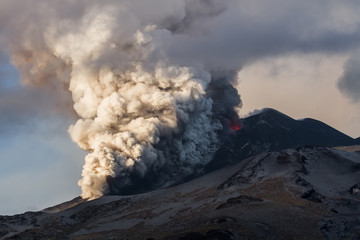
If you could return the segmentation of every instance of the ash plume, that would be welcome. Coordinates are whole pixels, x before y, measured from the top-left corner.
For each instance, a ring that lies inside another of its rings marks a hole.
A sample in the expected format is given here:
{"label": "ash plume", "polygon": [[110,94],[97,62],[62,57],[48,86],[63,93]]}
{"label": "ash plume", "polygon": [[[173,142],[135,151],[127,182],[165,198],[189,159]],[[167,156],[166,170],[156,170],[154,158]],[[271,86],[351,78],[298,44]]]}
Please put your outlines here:
{"label": "ash plume", "polygon": [[[168,186],[175,183],[188,175],[201,170],[203,166],[209,162],[219,145],[219,135],[229,128],[224,120],[235,115],[234,107],[240,104],[240,98],[237,92],[231,85],[232,77],[211,74],[211,70],[204,67],[204,63],[188,64],[181,64],[167,55],[167,45],[173,36],[166,26],[159,24],[164,18],[185,19],[186,26],[190,26],[191,16],[195,16],[193,11],[189,16],[188,6],[196,4],[192,1],[161,2],[163,8],[143,15],[138,10],[149,4],[146,0],[135,3],[128,1],[54,1],[26,1],[24,5],[35,4],[30,9],[21,11],[22,18],[12,21],[6,29],[13,63],[19,70],[24,83],[35,86],[45,86],[53,88],[58,95],[65,96],[64,86],[70,91],[78,119],[69,129],[70,136],[81,148],[89,152],[85,159],[80,185],[83,198],[92,199],[108,194],[122,193],[139,185],[147,183],[146,189]],[[203,15],[210,16],[221,14],[223,7],[216,7],[216,1],[211,1],[209,8]],[[179,25],[171,28],[179,35],[186,28]],[[9,8],[16,8],[19,4],[8,2]],[[200,1],[203,6],[208,4],[204,1]],[[216,94],[217,88],[222,90]],[[54,7],[59,6],[56,12]]]}
{"label": "ash plume", "polygon": [[175,18],[171,16],[165,19],[161,24],[162,25],[173,34],[178,34],[191,33],[193,29],[197,29],[196,25],[201,25],[206,19],[210,19],[215,17],[219,15],[225,11],[229,2],[229,0],[220,1],[216,0],[200,0],[196,1],[185,1],[184,11],[184,15],[179,19]]}

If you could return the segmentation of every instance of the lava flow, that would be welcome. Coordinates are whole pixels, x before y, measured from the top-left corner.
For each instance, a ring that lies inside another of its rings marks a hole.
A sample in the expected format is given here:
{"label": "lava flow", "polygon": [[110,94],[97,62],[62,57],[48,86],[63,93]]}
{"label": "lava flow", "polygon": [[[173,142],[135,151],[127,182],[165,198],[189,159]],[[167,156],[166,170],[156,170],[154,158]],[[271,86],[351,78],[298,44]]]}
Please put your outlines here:
{"label": "lava flow", "polygon": [[230,125],[231,129],[235,131],[239,131],[242,127],[238,120],[232,120]]}

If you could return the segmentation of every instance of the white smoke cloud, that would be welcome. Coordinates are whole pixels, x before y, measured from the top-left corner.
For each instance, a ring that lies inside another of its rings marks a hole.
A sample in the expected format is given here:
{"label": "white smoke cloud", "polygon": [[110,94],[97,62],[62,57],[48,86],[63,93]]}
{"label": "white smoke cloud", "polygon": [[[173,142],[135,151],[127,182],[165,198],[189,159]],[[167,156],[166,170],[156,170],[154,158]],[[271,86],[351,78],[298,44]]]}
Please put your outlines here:
{"label": "white smoke cloud", "polygon": [[[138,171],[140,175],[144,175],[148,168],[159,168],[170,165],[177,160],[177,171],[188,174],[198,164],[202,165],[210,160],[211,155],[216,149],[217,140],[216,133],[222,127],[216,122],[211,119],[212,100],[204,96],[206,87],[210,79],[208,75],[195,73],[193,69],[176,67],[157,67],[152,73],[146,72],[138,65],[134,70],[130,70],[117,77],[110,71],[106,73],[112,77],[114,85],[109,86],[115,90],[108,96],[98,97],[97,113],[80,113],[83,114],[94,114],[93,117],[78,120],[76,124],[70,127],[69,131],[74,141],[78,143],[82,148],[92,152],[86,157],[86,163],[83,170],[83,179],[79,182],[83,191],[83,197],[89,198],[101,196],[107,190],[106,181],[107,177],[125,177],[130,170]],[[92,101],[81,100],[84,109],[92,109],[92,105],[97,104]],[[163,149],[173,149],[174,154],[166,153]],[[102,80],[106,82],[107,78],[98,78],[101,86]],[[161,144],[161,148],[156,146]]]}
{"label": "white smoke cloud", "polygon": [[[88,151],[79,184],[82,190],[82,197],[90,199],[99,197],[112,191],[119,192],[123,188],[134,184],[133,177],[144,178],[150,173],[157,173],[152,187],[166,186],[175,183],[208,163],[218,146],[218,135],[222,129],[221,121],[214,116],[213,101],[206,93],[211,81],[211,75],[202,69],[189,66],[181,66],[168,62],[166,53],[163,49],[163,39],[170,37],[171,32],[155,24],[156,20],[150,21],[153,16],[148,15],[146,21],[133,14],[134,3],[107,1],[103,4],[92,3],[86,6],[86,10],[81,12],[82,15],[71,18],[62,16],[61,12],[51,16],[42,12],[28,13],[34,22],[23,22],[16,26],[20,29],[22,23],[29,28],[22,32],[14,32],[21,37],[10,43],[13,63],[19,69],[24,83],[34,85],[45,85],[57,88],[66,85],[71,92],[75,110],[80,119],[68,129],[73,140],[83,149]],[[108,185],[109,179],[120,179],[111,190]],[[47,6],[47,2],[39,2],[38,8]],[[174,8],[169,7],[169,15],[173,15]],[[72,1],[66,1],[70,8]],[[58,1],[51,1],[50,6]]]}

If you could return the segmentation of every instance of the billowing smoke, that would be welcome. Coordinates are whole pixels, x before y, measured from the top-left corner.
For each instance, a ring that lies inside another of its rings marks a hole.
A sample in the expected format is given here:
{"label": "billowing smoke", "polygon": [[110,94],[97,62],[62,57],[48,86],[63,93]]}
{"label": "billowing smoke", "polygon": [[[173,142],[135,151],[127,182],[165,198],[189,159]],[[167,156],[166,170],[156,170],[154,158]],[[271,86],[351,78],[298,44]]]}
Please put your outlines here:
{"label": "billowing smoke", "polygon": [[[171,185],[189,175],[200,171],[208,163],[219,146],[219,136],[229,130],[230,121],[238,118],[233,107],[240,105],[239,95],[231,83],[234,79],[234,71],[214,70],[201,62],[182,64],[169,57],[166,50],[173,35],[186,33],[193,23],[209,17],[216,16],[224,10],[224,4],[219,5],[214,1],[199,1],[177,1],[161,2],[161,11],[156,11],[143,15],[138,12],[139,6],[146,7],[149,2],[133,3],[129,1],[27,1],[23,4],[36,4],[32,11],[22,12],[22,18],[9,24],[10,46],[13,64],[19,69],[23,81],[27,84],[51,87],[57,95],[67,96],[66,89],[70,90],[76,113],[79,119],[68,129],[72,139],[83,149],[88,151],[79,184],[82,190],[82,197],[90,199],[113,193],[136,192],[135,188],[149,189]],[[198,6],[207,10],[198,16],[189,6]],[[168,19],[168,24],[164,24],[164,19]],[[59,9],[51,9],[56,5]]]}

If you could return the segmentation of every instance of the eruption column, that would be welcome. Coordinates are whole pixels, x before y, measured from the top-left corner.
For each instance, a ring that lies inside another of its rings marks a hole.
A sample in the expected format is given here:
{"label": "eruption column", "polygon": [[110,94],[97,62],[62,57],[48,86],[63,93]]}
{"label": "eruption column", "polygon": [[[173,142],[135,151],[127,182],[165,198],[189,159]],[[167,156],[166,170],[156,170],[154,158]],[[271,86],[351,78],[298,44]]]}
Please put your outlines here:
{"label": "eruption column", "polygon": [[[79,183],[83,198],[92,199],[108,194],[118,194],[145,182],[150,189],[171,185],[191,174],[199,172],[212,158],[219,145],[219,135],[227,131],[222,130],[234,115],[234,107],[240,104],[240,97],[230,83],[232,79],[223,74],[210,74],[211,70],[205,71],[204,64],[200,63],[185,65],[169,56],[167,50],[173,38],[185,31],[170,32],[162,23],[164,18],[158,19],[151,15],[139,16],[136,6],[127,1],[122,2],[106,1],[105,5],[90,1],[89,6],[84,7],[79,16],[68,16],[66,11],[49,16],[47,12],[26,13],[19,23],[28,26],[27,30],[17,32],[21,37],[11,43],[13,64],[20,70],[23,81],[35,85],[64,86],[70,90],[78,118],[77,122],[68,129],[73,140],[83,149],[89,152],[85,159],[85,163]],[[72,1],[65,1],[67,6],[80,7]],[[38,20],[38,25],[33,25],[28,19]],[[187,17],[181,14],[171,21]],[[172,14],[178,11],[173,11],[170,4],[167,9]],[[178,8],[184,7],[182,1],[178,1]],[[213,16],[209,8],[206,17]],[[49,3],[43,1],[44,6]]]}

